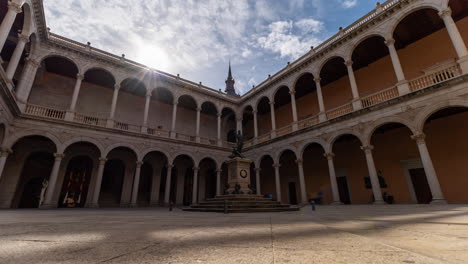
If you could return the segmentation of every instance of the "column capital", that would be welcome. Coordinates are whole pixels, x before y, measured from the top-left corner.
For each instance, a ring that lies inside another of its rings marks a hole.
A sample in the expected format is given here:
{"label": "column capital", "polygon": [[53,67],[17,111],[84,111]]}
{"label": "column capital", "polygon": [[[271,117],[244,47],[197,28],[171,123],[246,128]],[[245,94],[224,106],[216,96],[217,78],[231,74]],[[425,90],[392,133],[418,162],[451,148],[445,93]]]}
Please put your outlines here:
{"label": "column capital", "polygon": [[172,164],[167,164],[167,168],[170,169],[171,169],[175,166]]}
{"label": "column capital", "polygon": [[114,87],[114,89],[118,91],[118,89],[119,91],[121,87],[120,84],[115,84]]}
{"label": "column capital", "polygon": [[352,60],[348,60],[343,63],[348,67],[351,67],[353,65],[353,61]]}
{"label": "column capital", "polygon": [[217,169],[216,172],[217,173],[219,174],[223,172],[222,171],[221,169]]}
{"label": "column capital", "polygon": [[329,153],[325,153],[323,154],[325,158],[326,157],[328,160],[332,160],[335,156],[335,154],[331,152],[327,152]]}
{"label": "column capital", "polygon": [[314,79],[314,80],[317,84],[317,82],[320,83],[321,82],[321,78],[319,77],[315,78]]}
{"label": "column capital", "polygon": [[236,119],[239,123],[239,121],[242,122],[243,121],[243,117],[236,117]]}
{"label": "column capital", "polygon": [[304,165],[303,164],[303,160],[302,159],[298,159],[295,161],[297,165],[298,164],[300,166]]}
{"label": "column capital", "polygon": [[438,14],[441,18],[450,17],[451,17],[452,13],[452,11],[450,7],[449,7],[446,9],[442,10],[438,12]]}
{"label": "column capital", "polygon": [[83,81],[82,80],[84,79],[84,75],[82,74],[77,74],[76,76],[77,80]]}
{"label": "column capital", "polygon": [[260,172],[261,170],[261,168],[254,168],[255,172]]}
{"label": "column capital", "polygon": [[174,99],[173,102],[173,106],[177,106],[178,104],[178,99]]}
{"label": "column capital", "polygon": [[254,110],[253,109],[252,114],[257,115],[258,113],[258,111],[257,110]]}
{"label": "column capital", "polygon": [[201,112],[202,108],[200,107],[196,107],[196,111],[199,112]]}
{"label": "column capital", "polygon": [[151,89],[147,89],[146,92],[146,97],[151,97],[152,95],[152,90]]}
{"label": "column capital", "polygon": [[12,150],[8,148],[2,148],[0,152],[0,157],[7,157],[8,155],[12,153]]}
{"label": "column capital", "polygon": [[281,166],[281,164],[279,163],[274,163],[272,166],[275,168],[280,168]]}
{"label": "column capital", "polygon": [[270,106],[274,106],[275,104],[275,102],[274,101],[270,101],[269,104]]}
{"label": "column capital", "polygon": [[99,159],[99,164],[101,165],[105,165],[106,161],[107,163],[107,158],[101,157]]}
{"label": "column capital", "polygon": [[28,36],[21,33],[19,34],[18,35],[18,41],[21,42],[27,43],[29,42],[29,38]]}
{"label": "column capital", "polygon": [[221,113],[217,113],[217,117],[220,118],[222,117],[222,114]]}
{"label": "column capital", "polygon": [[54,153],[55,160],[58,161],[62,160],[65,156],[63,153]]}
{"label": "column capital", "polygon": [[396,41],[392,38],[389,38],[384,41],[384,42],[387,47],[393,46],[395,42]]}
{"label": "column capital", "polygon": [[290,90],[289,93],[291,95],[295,95],[296,93],[296,91],[294,90]]}
{"label": "column capital", "polygon": [[372,153],[372,151],[374,148],[374,146],[370,145],[364,145],[360,147],[362,151],[363,150],[366,154]]}
{"label": "column capital", "polygon": [[11,0],[9,1],[8,2],[8,9],[16,13],[17,13],[17,14],[22,12],[21,5],[20,5],[16,3],[11,1]]}
{"label": "column capital", "polygon": [[418,145],[422,145],[425,144],[425,139],[426,135],[424,133],[420,132],[419,133],[415,133],[415,134],[411,136],[411,139],[415,140]]}
{"label": "column capital", "polygon": [[195,172],[197,172],[201,169],[198,167],[194,167],[191,169]]}
{"label": "column capital", "polygon": [[30,57],[27,57],[26,59],[26,63],[27,63],[35,67],[39,67],[40,66],[40,62],[39,62],[36,60]]}
{"label": "column capital", "polygon": [[138,161],[136,162],[137,168],[141,168],[141,166],[145,163],[142,161]]}

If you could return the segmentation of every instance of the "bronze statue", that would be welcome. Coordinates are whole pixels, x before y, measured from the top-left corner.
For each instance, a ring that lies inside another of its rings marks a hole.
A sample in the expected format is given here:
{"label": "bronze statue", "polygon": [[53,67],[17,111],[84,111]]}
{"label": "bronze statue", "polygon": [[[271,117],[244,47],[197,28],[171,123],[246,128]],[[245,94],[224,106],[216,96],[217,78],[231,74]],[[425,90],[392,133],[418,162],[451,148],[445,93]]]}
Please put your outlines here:
{"label": "bronze statue", "polygon": [[241,133],[241,131],[238,131],[236,135],[236,145],[233,149],[232,154],[228,157],[231,158],[235,158],[237,157],[242,158],[246,158],[241,154],[242,152],[244,140],[243,136]]}

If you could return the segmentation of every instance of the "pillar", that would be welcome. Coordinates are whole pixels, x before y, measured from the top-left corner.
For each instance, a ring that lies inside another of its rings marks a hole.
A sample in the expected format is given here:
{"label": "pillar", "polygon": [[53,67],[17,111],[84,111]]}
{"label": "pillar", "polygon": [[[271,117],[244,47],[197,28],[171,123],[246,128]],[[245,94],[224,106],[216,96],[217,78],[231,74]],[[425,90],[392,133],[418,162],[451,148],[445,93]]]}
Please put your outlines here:
{"label": "pillar", "polygon": [[23,71],[20,80],[16,89],[16,96],[19,101],[23,103],[26,103],[28,99],[32,86],[34,82],[37,71],[41,63],[29,57],[26,59],[26,63],[23,69]]}
{"label": "pillar", "polygon": [[321,86],[321,78],[315,78],[314,81],[315,81],[317,94],[319,107],[319,121],[322,122],[326,121],[327,117],[326,119],[325,109],[322,91]]}
{"label": "pillar", "polygon": [[443,21],[450,37],[452,43],[457,53],[459,59],[458,63],[459,63],[463,73],[466,74],[468,73],[468,53],[467,48],[463,39],[452,17],[452,12],[450,8],[440,11],[439,14]]}
{"label": "pillar", "polygon": [[54,205],[52,200],[55,192],[55,187],[57,183],[58,173],[60,168],[61,162],[64,156],[64,154],[59,153],[55,153],[54,155],[55,159],[49,180],[48,188],[47,188],[45,196],[44,204],[39,207],[44,208],[53,208],[57,206],[56,204],[55,203]]}
{"label": "pillar", "polygon": [[333,200],[332,204],[341,204],[336,177],[335,169],[333,160],[335,155],[332,153],[325,153],[324,155],[327,159],[328,160],[328,164],[330,180],[332,191]]}
{"label": "pillar", "polygon": [[292,131],[294,131],[298,130],[298,122],[297,109],[295,95],[296,91],[295,90],[291,90],[289,91],[291,98],[292,114],[293,118]]}
{"label": "pillar", "polygon": [[391,38],[384,41],[389,50],[389,52],[394,70],[397,78],[397,84],[398,90],[400,95],[408,94],[410,92],[408,83],[406,79],[405,78],[399,58],[398,54],[394,45],[395,41],[395,40]]}
{"label": "pillar", "polygon": [[197,197],[198,199],[198,177],[199,169],[198,167],[194,167],[193,169],[194,177],[193,183],[192,198],[192,204],[197,204],[198,202]]}
{"label": "pillar", "polygon": [[136,167],[134,179],[132,192],[131,201],[131,206],[133,207],[137,207],[137,202],[139,186],[140,179],[141,173],[141,167],[143,163],[142,161],[138,161],[136,164]]}
{"label": "pillar", "polygon": [[114,89],[112,101],[110,115],[110,119],[114,119],[116,107],[117,105],[118,96],[120,88],[120,86],[119,84],[115,84]]}
{"label": "pillar", "polygon": [[79,93],[81,86],[82,80],[84,79],[84,75],[78,74],[73,93],[72,98],[72,99],[69,111],[72,112],[74,112],[76,108],[77,101],[79,94]]}
{"label": "pillar", "polygon": [[257,141],[258,135],[258,115],[257,117],[258,111],[256,110],[253,111],[254,127],[254,143],[258,142]]}
{"label": "pillar", "polygon": [[196,142],[199,143],[200,141],[200,119],[201,109],[202,108],[198,107],[196,109]]}
{"label": "pillar", "polygon": [[0,51],[4,49],[3,48],[8,36],[16,17],[18,13],[22,12],[21,5],[11,1],[8,1],[8,10],[0,26]]}
{"label": "pillar", "polygon": [[301,200],[302,204],[306,204],[308,203],[306,189],[304,173],[303,164],[303,160],[301,159],[297,159],[296,162],[298,166],[299,178],[300,187],[301,193]]}
{"label": "pillar", "polygon": [[217,169],[216,172],[216,196],[220,196],[221,194],[221,174],[222,170],[221,169]]}
{"label": "pillar", "polygon": [[271,134],[271,138],[275,138],[276,136],[276,123],[275,114],[274,101],[270,101],[269,104],[270,104],[271,120],[272,127]]}
{"label": "pillar", "polygon": [[257,195],[261,195],[261,187],[260,176],[261,168],[255,168],[256,184],[256,189]]}
{"label": "pillar", "polygon": [[6,149],[0,152],[0,179],[1,179],[6,162],[8,156],[12,151],[8,149]]}
{"label": "pillar", "polygon": [[242,132],[240,133],[243,134],[243,130],[242,125],[243,118],[241,117],[237,117],[236,120],[237,120],[236,125],[236,135],[238,131]]}
{"label": "pillar", "polygon": [[146,133],[147,131],[148,130],[144,129],[148,127],[148,122],[149,110],[151,98],[152,91],[151,90],[147,90],[146,93],[145,104],[143,120],[142,132]]}
{"label": "pillar", "polygon": [[221,115],[222,117],[221,113],[218,113],[217,116],[217,140],[218,146],[222,146],[221,129]]}
{"label": "pillar", "polygon": [[378,177],[372,153],[373,147],[374,146],[368,145],[366,146],[361,146],[361,148],[365,153],[366,160],[370,178],[372,190],[374,197],[374,204],[384,204],[380,187],[380,183]]}
{"label": "pillar", "polygon": [[353,62],[350,60],[349,60],[345,62],[345,64],[347,68],[348,75],[351,87],[353,98],[352,104],[354,110],[357,110],[362,108],[362,103],[360,99],[356,81],[353,68],[352,66]]}
{"label": "pillar", "polygon": [[17,69],[20,60],[24,50],[25,45],[29,42],[29,40],[28,36],[22,34],[18,34],[18,42],[11,58],[6,71],[6,75],[8,79],[12,80]]}
{"label": "pillar", "polygon": [[176,136],[175,128],[176,126],[177,107],[178,102],[177,101],[177,100],[178,99],[174,100],[173,105],[172,119],[170,135],[171,138],[175,138]]}
{"label": "pillar", "polygon": [[170,203],[170,198],[171,184],[172,168],[175,167],[171,164],[168,164],[167,167],[167,176],[166,180],[165,193],[164,204],[167,205]]}
{"label": "pillar", "polygon": [[426,145],[425,138],[425,133],[418,133],[410,137],[416,141],[423,165],[428,182],[432,195],[432,203],[446,203],[445,199],[438,180],[429,152]]}
{"label": "pillar", "polygon": [[274,164],[273,165],[273,166],[275,170],[275,181],[276,191],[277,201],[280,202],[282,201],[281,187],[280,182],[280,176],[279,169],[281,165],[278,163]]}
{"label": "pillar", "polygon": [[99,198],[101,189],[101,185],[104,171],[105,165],[107,160],[108,159],[100,157],[99,160],[98,171],[95,185],[94,189],[94,193],[92,198],[92,202],[90,206],[91,207],[95,207],[95,208],[99,207]]}

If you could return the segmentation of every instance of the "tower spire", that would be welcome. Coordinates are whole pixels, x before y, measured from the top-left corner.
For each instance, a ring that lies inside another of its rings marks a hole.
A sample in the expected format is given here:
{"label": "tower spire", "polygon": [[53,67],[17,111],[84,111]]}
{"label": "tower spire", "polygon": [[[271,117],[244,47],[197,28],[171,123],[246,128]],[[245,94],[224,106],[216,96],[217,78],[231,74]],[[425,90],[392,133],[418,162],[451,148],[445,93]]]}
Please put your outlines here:
{"label": "tower spire", "polygon": [[229,63],[228,76],[225,82],[226,84],[225,92],[229,95],[238,96],[235,91],[234,85],[235,83],[235,81],[232,76],[231,64],[229,60]]}

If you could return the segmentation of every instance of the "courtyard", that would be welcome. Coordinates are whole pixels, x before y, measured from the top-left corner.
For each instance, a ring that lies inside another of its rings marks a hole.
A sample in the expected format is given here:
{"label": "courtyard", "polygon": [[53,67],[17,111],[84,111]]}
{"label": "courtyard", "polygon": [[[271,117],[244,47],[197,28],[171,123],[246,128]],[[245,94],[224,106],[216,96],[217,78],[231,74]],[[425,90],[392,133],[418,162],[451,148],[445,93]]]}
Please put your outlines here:
{"label": "courtyard", "polygon": [[468,205],[354,205],[350,206],[318,206],[315,212],[308,206],[297,212],[242,214],[194,213],[182,212],[179,208],[171,212],[164,208],[126,209],[100,209],[0,210],[0,263],[204,263],[466,263],[468,259]]}

